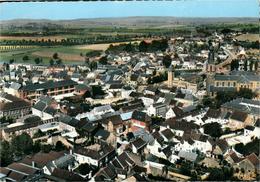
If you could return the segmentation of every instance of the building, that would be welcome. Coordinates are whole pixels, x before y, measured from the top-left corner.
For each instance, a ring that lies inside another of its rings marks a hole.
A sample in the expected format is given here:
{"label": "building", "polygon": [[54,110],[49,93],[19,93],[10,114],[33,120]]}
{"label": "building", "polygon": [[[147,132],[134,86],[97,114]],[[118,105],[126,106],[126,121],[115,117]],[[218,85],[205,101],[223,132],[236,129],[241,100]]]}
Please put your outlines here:
{"label": "building", "polygon": [[174,75],[174,73],[171,65],[168,70],[168,86],[170,89],[173,85]]}
{"label": "building", "polygon": [[259,117],[260,119],[260,111],[259,113],[260,107],[260,101],[256,100],[252,100],[243,98],[238,98],[236,99],[235,99],[222,105],[221,108],[222,112],[230,112],[237,111],[247,113],[250,118],[254,124],[256,122]]}
{"label": "building", "polygon": [[5,117],[20,118],[30,113],[31,109],[31,105],[30,103],[23,100],[12,95],[5,93],[0,93],[0,117]]}
{"label": "building", "polygon": [[152,116],[165,117],[167,111],[167,107],[166,104],[162,103],[156,103],[152,105],[150,105],[150,106],[147,110],[147,114],[150,116]]}
{"label": "building", "polygon": [[58,81],[56,82],[52,81],[48,81],[44,83],[36,84],[29,84],[24,86],[19,89],[19,94],[20,98],[26,99],[29,100],[37,100],[40,96],[45,95],[51,96],[55,96],[68,93],[72,93],[75,91],[75,87],[77,84],[75,81],[71,80],[61,80],[63,81]]}
{"label": "building", "polygon": [[232,75],[215,75],[211,83],[208,83],[208,90],[211,95],[214,95],[216,92],[221,91],[238,91],[242,88],[246,88],[258,93],[260,88],[260,77],[257,75],[253,75],[242,73],[240,74]]}

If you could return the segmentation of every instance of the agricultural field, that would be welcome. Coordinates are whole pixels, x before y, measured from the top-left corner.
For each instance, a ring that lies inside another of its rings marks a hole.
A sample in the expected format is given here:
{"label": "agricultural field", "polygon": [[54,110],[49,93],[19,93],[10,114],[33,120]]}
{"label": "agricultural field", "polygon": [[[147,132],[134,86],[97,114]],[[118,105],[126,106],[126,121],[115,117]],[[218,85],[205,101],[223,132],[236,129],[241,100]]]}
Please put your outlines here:
{"label": "agricultural field", "polygon": [[[49,60],[52,59],[54,53],[58,53],[58,57],[65,63],[81,63],[85,61],[84,55],[91,50],[87,49],[78,49],[78,48],[74,46],[70,46],[66,47],[58,46],[60,47],[45,47],[27,48],[20,50],[18,50],[2,51],[0,56],[1,62],[9,62],[9,60],[13,59],[18,63],[24,63],[22,62],[30,63],[34,63],[34,59],[37,58],[42,58],[43,60],[43,64],[49,64]],[[29,60],[24,61],[23,58],[24,56],[28,56]]]}
{"label": "agricultural field", "polygon": [[243,34],[236,37],[236,39],[240,41],[248,41],[252,42],[259,41],[260,39],[260,38],[259,34]]}
{"label": "agricultural field", "polygon": [[58,35],[56,36],[0,36],[0,40],[30,40],[35,41],[39,40],[40,41],[42,40],[46,41],[51,40],[53,41],[57,40],[55,41],[60,41],[65,38],[70,37],[69,35],[65,36],[66,37],[62,36],[58,36]]}
{"label": "agricultural field", "polygon": [[[107,49],[108,48],[110,44],[114,45],[125,44],[123,43],[128,43],[130,42],[118,42],[114,43],[110,43],[102,44],[96,44],[84,45],[74,46],[77,48],[81,50],[103,50],[103,51]],[[140,41],[132,41],[131,43],[140,43]]]}

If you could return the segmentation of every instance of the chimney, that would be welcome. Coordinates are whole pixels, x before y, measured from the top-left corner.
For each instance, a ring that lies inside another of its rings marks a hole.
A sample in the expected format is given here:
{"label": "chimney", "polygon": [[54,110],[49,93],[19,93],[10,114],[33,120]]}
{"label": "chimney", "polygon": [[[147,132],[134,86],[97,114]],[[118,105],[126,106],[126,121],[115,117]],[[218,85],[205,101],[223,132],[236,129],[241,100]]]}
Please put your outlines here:
{"label": "chimney", "polygon": [[73,153],[72,149],[70,149],[70,155],[74,154]]}
{"label": "chimney", "polygon": [[32,167],[35,168],[35,163],[36,162],[32,161]]}

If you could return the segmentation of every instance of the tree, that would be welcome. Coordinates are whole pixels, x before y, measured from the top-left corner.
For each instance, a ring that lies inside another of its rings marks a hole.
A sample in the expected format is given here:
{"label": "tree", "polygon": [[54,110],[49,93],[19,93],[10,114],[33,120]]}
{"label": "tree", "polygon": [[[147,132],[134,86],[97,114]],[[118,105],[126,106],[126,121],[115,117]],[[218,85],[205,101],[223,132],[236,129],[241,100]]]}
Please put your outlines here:
{"label": "tree", "polygon": [[99,59],[99,63],[103,65],[106,65],[108,60],[107,61],[107,56],[104,56]]}
{"label": "tree", "polygon": [[91,168],[89,164],[85,163],[81,164],[80,164],[76,170],[78,172],[83,175],[89,174],[91,170]]}
{"label": "tree", "polygon": [[41,151],[41,142],[40,141],[36,141],[33,146],[32,151],[33,153],[37,153]]}
{"label": "tree", "polygon": [[225,180],[224,171],[223,173],[222,169],[217,168],[213,168],[212,170],[211,168],[210,174],[207,180],[212,181],[223,181]]}
{"label": "tree", "polygon": [[61,65],[62,64],[62,60],[60,59],[59,58],[56,62],[57,65]]}
{"label": "tree", "polygon": [[172,60],[170,56],[171,55],[165,55],[163,58],[163,64],[167,69],[171,64]]}
{"label": "tree", "polygon": [[92,94],[94,97],[100,95],[104,95],[105,93],[102,89],[102,87],[98,85],[93,85],[92,88]]}
{"label": "tree", "polygon": [[259,70],[258,69],[258,61],[255,61],[255,71]]}
{"label": "tree", "polygon": [[28,55],[24,55],[26,56],[23,56],[22,60],[23,58],[23,61],[28,61],[29,59]]}
{"label": "tree", "polygon": [[55,146],[55,150],[58,151],[62,151],[66,149],[66,147],[61,141],[57,141],[57,142]]}
{"label": "tree", "polygon": [[247,71],[248,61],[246,59],[244,62],[244,71]]}
{"label": "tree", "polygon": [[210,135],[212,137],[217,137],[217,138],[221,136],[223,132],[220,124],[216,122],[212,122],[214,123],[208,123],[203,126],[204,130],[204,133]]}
{"label": "tree", "polygon": [[97,62],[93,61],[91,61],[89,66],[91,70],[91,71],[97,68]]}
{"label": "tree", "polygon": [[0,144],[0,151],[1,149],[0,155],[0,159],[1,167],[4,167],[8,165],[13,162],[13,154],[10,144],[6,141],[1,141]]}
{"label": "tree", "polygon": [[239,66],[239,60],[235,59],[237,60],[232,60],[230,67],[231,67],[231,71],[234,70],[238,70]]}
{"label": "tree", "polygon": [[249,64],[249,67],[250,71],[253,71],[254,62],[251,60]]}
{"label": "tree", "polygon": [[44,131],[43,133],[39,128],[38,130],[33,136],[33,138],[37,138],[41,137],[45,135]]}
{"label": "tree", "polygon": [[34,60],[35,64],[39,64],[41,62],[40,58],[35,58]]}
{"label": "tree", "polygon": [[58,59],[59,58],[58,53],[54,53],[53,55],[53,59]]}
{"label": "tree", "polygon": [[141,41],[139,45],[139,51],[142,52],[147,52],[148,48],[148,44],[144,41]]}
{"label": "tree", "polygon": [[0,118],[0,123],[7,123],[11,124],[14,123],[15,120],[11,117],[8,117],[4,116]]}
{"label": "tree", "polygon": [[96,57],[101,55],[102,51],[96,50],[92,50],[94,51],[90,51],[86,53],[86,56],[89,57]]}
{"label": "tree", "polygon": [[9,62],[9,64],[12,64],[16,61],[14,59],[10,59]]}
{"label": "tree", "polygon": [[33,146],[33,141],[31,137],[26,133],[21,133],[23,134],[14,137],[11,141],[12,147],[14,151],[17,156],[21,156],[25,154],[30,154],[32,150]]}
{"label": "tree", "polygon": [[50,66],[53,66],[54,64],[54,60],[52,59],[51,58],[49,62]]}
{"label": "tree", "polygon": [[48,145],[41,145],[41,151],[45,153],[49,153],[52,149],[52,145],[46,144]]}
{"label": "tree", "polygon": [[255,97],[256,97],[256,95],[251,89],[245,88],[240,88],[240,89],[237,94],[239,98],[240,97],[247,98],[247,99],[251,99]]}
{"label": "tree", "polygon": [[181,169],[180,167],[181,174],[189,176],[191,175],[191,165],[187,162],[182,162],[181,165]]}

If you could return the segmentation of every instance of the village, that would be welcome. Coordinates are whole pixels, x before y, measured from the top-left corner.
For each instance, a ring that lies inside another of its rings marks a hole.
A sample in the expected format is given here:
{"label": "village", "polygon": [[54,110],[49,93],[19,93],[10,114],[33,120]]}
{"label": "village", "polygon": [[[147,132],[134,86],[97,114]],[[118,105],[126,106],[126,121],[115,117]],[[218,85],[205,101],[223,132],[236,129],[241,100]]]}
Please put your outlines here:
{"label": "village", "polygon": [[[216,33],[205,37],[191,36],[163,37],[148,41],[144,40],[139,43],[124,43],[116,45],[111,44],[106,50],[96,55],[87,57],[83,64],[73,65],[57,64],[45,65],[37,64],[5,63],[1,65],[0,82],[1,157],[0,180],[5,181],[112,181],[190,181],[211,180],[218,181],[259,180],[260,95],[259,54],[253,54],[249,45],[245,46],[236,38],[241,32]],[[54,54],[54,59],[60,55]]]}

